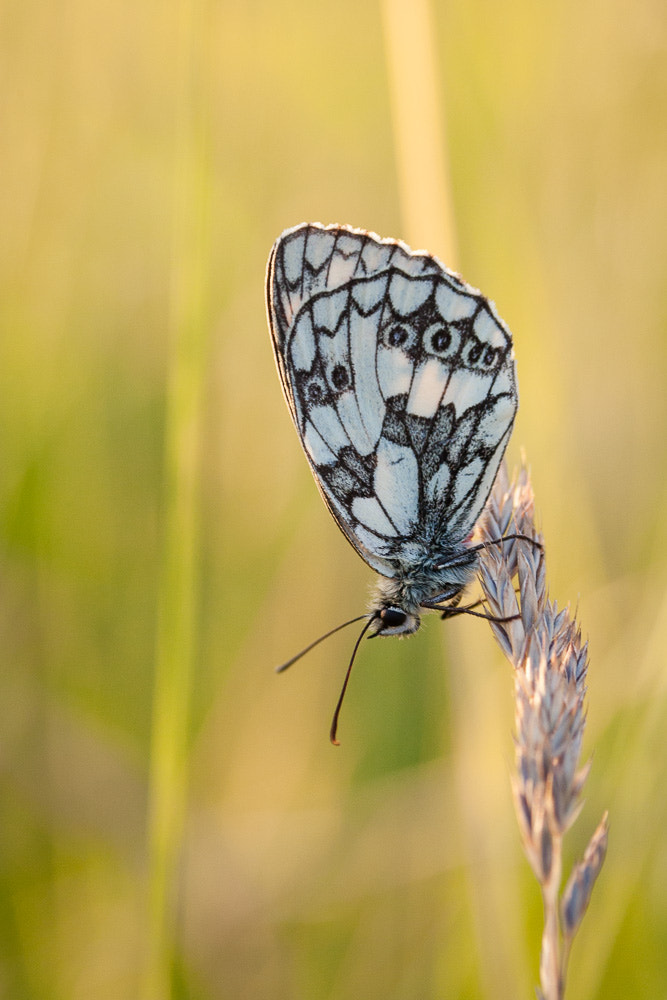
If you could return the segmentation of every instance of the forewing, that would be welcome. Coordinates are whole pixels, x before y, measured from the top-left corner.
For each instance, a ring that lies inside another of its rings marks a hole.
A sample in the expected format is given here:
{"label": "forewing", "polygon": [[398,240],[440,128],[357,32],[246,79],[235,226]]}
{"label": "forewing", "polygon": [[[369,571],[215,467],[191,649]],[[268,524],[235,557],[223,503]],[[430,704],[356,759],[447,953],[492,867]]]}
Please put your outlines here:
{"label": "forewing", "polygon": [[276,359],[287,401],[312,470],[331,513],[359,554],[379,572],[389,577],[433,549],[461,542],[477,519],[487,497],[511,429],[517,400],[510,335],[489,303],[430,255],[412,252],[402,244],[358,230],[307,224],[285,232],[274,246],[269,263],[267,282],[268,313]]}

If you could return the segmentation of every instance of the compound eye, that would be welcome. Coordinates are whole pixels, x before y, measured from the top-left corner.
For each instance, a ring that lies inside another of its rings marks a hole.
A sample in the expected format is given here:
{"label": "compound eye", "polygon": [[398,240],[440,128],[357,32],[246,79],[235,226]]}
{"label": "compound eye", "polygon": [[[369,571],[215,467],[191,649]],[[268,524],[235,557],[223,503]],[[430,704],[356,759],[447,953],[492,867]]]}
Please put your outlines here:
{"label": "compound eye", "polygon": [[404,624],[407,619],[407,614],[400,609],[392,607],[384,608],[380,613],[380,617],[384,627],[389,628],[394,628],[399,627]]}

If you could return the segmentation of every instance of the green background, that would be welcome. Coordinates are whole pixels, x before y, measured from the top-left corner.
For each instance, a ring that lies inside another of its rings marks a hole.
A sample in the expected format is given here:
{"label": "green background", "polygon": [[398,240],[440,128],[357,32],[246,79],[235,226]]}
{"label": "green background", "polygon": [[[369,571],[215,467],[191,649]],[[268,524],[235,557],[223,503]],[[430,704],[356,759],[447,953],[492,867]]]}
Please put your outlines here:
{"label": "green background", "polygon": [[[317,495],[281,396],[266,329],[262,283],[270,245],[283,229],[302,221],[344,222],[426,244],[398,183],[402,136],[393,110],[391,73],[382,4],[345,1],[324,5],[310,0],[188,3],[8,0],[0,12],[0,374],[0,995],[14,1000],[164,996],[196,998],[345,1000],[529,997],[537,980],[542,904],[519,842],[510,789],[513,718],[511,673],[483,622],[429,620],[416,638],[363,645],[340,725],[341,748],[331,749],[326,733],[354,636],[336,636],[280,678],[271,669],[324,630],[363,611],[372,574],[345,543]],[[515,335],[521,400],[509,464],[527,450],[547,551],[551,597],[576,605],[592,651],[584,758],[593,757],[584,810],[566,841],[567,868],[581,854],[604,809],[610,809],[610,851],[570,960],[571,997],[652,998],[667,995],[667,599],[666,463],[667,14],[660,0],[543,3],[454,0],[432,4],[429,35],[436,62],[435,98],[456,228],[457,269],[494,301]],[[150,801],[165,801],[177,862],[149,822]],[[154,698],[161,724],[152,736]]]}

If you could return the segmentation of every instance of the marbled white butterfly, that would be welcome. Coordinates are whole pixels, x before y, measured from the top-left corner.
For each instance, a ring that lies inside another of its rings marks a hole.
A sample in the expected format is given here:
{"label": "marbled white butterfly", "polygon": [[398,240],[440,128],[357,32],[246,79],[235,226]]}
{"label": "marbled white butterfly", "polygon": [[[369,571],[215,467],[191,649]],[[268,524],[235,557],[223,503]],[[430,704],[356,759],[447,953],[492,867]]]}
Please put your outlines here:
{"label": "marbled white butterfly", "polygon": [[[272,248],[267,271],[267,308],[275,356],[285,397],[312,471],[328,509],[351,544],[380,577],[355,652],[363,635],[407,635],[419,629],[422,608],[452,613],[475,569],[478,551],[468,540],[487,500],[512,429],[518,402],[511,334],[489,301],[428,253],[411,251],[404,243],[351,227],[302,224],[284,232]],[[334,742],[338,708],[331,731]]]}

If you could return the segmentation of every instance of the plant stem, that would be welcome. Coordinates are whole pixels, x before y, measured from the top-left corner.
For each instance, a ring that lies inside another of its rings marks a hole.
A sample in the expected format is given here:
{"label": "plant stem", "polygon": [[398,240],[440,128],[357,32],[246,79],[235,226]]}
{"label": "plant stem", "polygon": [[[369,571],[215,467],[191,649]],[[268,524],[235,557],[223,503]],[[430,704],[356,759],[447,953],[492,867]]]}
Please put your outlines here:
{"label": "plant stem", "polygon": [[172,968],[174,963],[179,865],[187,801],[188,731],[198,603],[197,555],[199,532],[200,450],[206,347],[206,294],[205,263],[208,257],[208,183],[205,150],[206,129],[201,109],[206,107],[206,92],[200,92],[206,49],[204,28],[206,0],[183,0],[178,7],[176,77],[175,177],[171,277],[171,334],[165,439],[165,519],[157,633],[150,774],[148,830],[149,872],[148,899],[148,936],[144,989],[145,1000],[168,1000],[172,995]]}
{"label": "plant stem", "polygon": [[544,910],[544,923],[540,963],[540,978],[542,992],[545,1000],[562,1000],[563,992],[562,968],[560,948],[559,903],[558,896],[561,878],[562,865],[561,856],[561,838],[557,836],[553,838],[552,849],[553,853],[550,879],[542,887]]}

